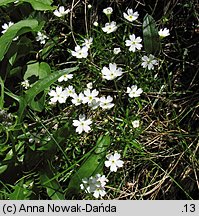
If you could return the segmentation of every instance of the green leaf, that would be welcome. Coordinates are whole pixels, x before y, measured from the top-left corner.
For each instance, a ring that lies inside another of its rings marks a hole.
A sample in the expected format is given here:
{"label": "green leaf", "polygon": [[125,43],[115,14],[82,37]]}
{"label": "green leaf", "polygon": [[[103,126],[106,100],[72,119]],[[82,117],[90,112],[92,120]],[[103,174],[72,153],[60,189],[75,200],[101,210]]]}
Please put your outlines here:
{"label": "green leaf", "polygon": [[17,0],[1,0],[0,5],[1,6],[11,3],[15,2]]}
{"label": "green leaf", "polygon": [[110,139],[109,135],[105,135],[107,136],[101,136],[98,140],[96,146],[88,157],[83,163],[79,169],[74,175],[71,179],[69,183],[68,189],[66,195],[69,196],[70,196],[79,192],[81,183],[83,178],[87,178],[98,173],[101,173],[103,169],[104,163],[104,158],[106,154],[108,148],[110,144]]}
{"label": "green leaf", "polygon": [[143,21],[143,31],[144,47],[146,52],[150,54],[155,54],[159,52],[160,50],[161,45],[159,36],[155,21],[151,15],[146,14]]}
{"label": "green leaf", "polygon": [[8,165],[1,165],[0,168],[0,174],[2,174],[8,167]]}
{"label": "green leaf", "polygon": [[34,76],[38,76],[40,80],[41,79],[45,77],[49,74],[50,74],[51,70],[50,66],[46,63],[44,62],[38,63],[40,62],[37,62],[33,64],[29,64],[27,67],[27,69],[24,75],[24,80],[26,80],[30,77],[34,75]]}
{"label": "green leaf", "polygon": [[4,105],[4,83],[1,77],[0,78],[1,91],[0,104],[0,109],[3,109]]}
{"label": "green leaf", "polygon": [[26,2],[30,3],[34,10],[42,10],[40,11],[49,10],[53,10],[57,8],[58,7],[53,7],[50,5],[54,2],[51,0],[21,0],[19,1]]}
{"label": "green leaf", "polygon": [[[34,104],[35,106],[34,100],[35,98],[38,94],[46,89],[53,83],[62,75],[68,73],[69,73],[77,69],[77,67],[73,68],[66,69],[65,71],[63,71],[55,72],[48,76],[47,76],[40,80],[35,83],[30,89],[26,91],[25,99],[27,103],[30,107],[34,109]],[[48,69],[45,64],[45,67],[43,67],[44,70],[44,68]],[[38,111],[40,110],[35,110]]]}
{"label": "green leaf", "polygon": [[48,196],[53,200],[64,200],[65,198],[63,194],[64,194],[62,189],[59,183],[55,177],[54,178],[54,174],[50,166],[51,165],[47,165],[45,169],[40,172],[40,178],[42,186],[46,188]]}
{"label": "green leaf", "polygon": [[24,184],[24,179],[23,179],[20,181],[14,186],[14,192],[9,195],[9,199],[12,200],[23,200],[27,197],[26,196],[24,193],[23,182]]}
{"label": "green leaf", "polygon": [[[54,6],[54,7],[50,5],[54,2],[51,0],[19,0],[19,2],[25,2],[30,3],[34,10],[38,10],[42,11],[47,10],[53,10],[57,8],[57,7]],[[15,2],[17,0],[1,0],[0,5],[0,6],[7,5],[7,4]]]}
{"label": "green leaf", "polygon": [[14,38],[23,34],[27,32],[34,31],[34,30],[38,25],[38,21],[36,20],[22,20],[17,23],[12,25],[0,38],[0,48],[1,46],[0,53],[0,62],[4,57],[4,56],[8,50]]}

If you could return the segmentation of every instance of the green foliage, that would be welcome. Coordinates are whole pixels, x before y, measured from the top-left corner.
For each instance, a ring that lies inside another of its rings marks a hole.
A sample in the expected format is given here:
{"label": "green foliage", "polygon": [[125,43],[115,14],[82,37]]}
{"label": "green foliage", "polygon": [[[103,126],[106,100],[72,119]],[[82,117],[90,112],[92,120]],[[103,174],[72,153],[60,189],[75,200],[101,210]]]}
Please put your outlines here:
{"label": "green foliage", "polygon": [[87,178],[91,176],[93,176],[98,173],[101,173],[104,165],[104,159],[107,152],[107,148],[109,147],[110,143],[110,139],[109,135],[105,135],[100,137],[97,142],[96,145],[88,156],[75,174],[71,179],[68,188],[66,197],[67,196],[71,196],[74,194],[78,193],[80,189],[80,185],[82,181],[83,178]]}
{"label": "green foliage", "polygon": [[[51,5],[53,1],[51,0],[41,0],[43,1],[37,0],[20,0],[18,1],[22,3],[23,2],[25,2],[30,3],[34,10],[44,11],[47,10],[53,10],[57,7],[52,7]],[[10,3],[14,3],[16,1],[14,0],[1,0],[0,5],[1,6],[6,5]]]}
{"label": "green foliage", "polygon": [[36,20],[22,20],[10,27],[0,38],[0,48],[1,46],[0,55],[0,61],[1,61],[8,50],[14,38],[23,34],[34,31],[38,26],[38,21]]}
{"label": "green foliage", "polygon": [[55,200],[63,200],[65,199],[63,190],[62,189],[53,172],[52,169],[48,163],[45,168],[45,169],[40,172],[41,185],[46,188],[47,192],[48,195],[50,199]]}
{"label": "green foliage", "polygon": [[151,16],[148,14],[146,14],[143,20],[143,33],[144,43],[144,47],[147,53],[152,54],[157,54],[160,50],[161,45],[160,43],[160,39],[156,25],[155,21],[152,16]]}

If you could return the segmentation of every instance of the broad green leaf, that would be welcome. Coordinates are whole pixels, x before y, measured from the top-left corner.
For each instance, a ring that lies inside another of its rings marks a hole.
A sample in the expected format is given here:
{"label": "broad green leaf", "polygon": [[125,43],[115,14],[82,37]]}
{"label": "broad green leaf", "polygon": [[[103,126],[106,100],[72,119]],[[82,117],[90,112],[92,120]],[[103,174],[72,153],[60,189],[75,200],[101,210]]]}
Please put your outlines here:
{"label": "broad green leaf", "polygon": [[63,200],[65,199],[63,191],[58,181],[54,178],[54,174],[50,167],[50,165],[47,165],[45,169],[40,172],[40,178],[42,186],[46,188],[48,195],[52,200]]}
{"label": "broad green leaf", "polygon": [[45,77],[49,74],[50,74],[51,70],[50,66],[46,63],[44,62],[38,63],[40,62],[35,62],[37,63],[29,64],[27,67],[27,69],[24,75],[24,80],[26,80],[30,77],[34,75],[34,76],[38,76],[39,78],[40,79],[41,79]]}
{"label": "broad green leaf", "polygon": [[22,2],[26,2],[30,3],[34,10],[42,10],[40,11],[49,10],[53,10],[57,8],[58,7],[54,7],[50,5],[54,2],[51,0],[19,0]]}
{"label": "broad green leaf", "polygon": [[17,0],[1,0],[0,2],[0,6],[1,6],[11,3],[15,2]]}
{"label": "broad green leaf", "polygon": [[22,20],[17,23],[12,25],[0,38],[0,48],[1,46],[0,53],[0,62],[4,57],[4,56],[8,50],[14,38],[23,34],[27,32],[34,31],[34,30],[38,25],[38,21],[36,20]]}
{"label": "broad green leaf", "polygon": [[87,178],[98,173],[101,173],[103,169],[104,162],[104,158],[106,154],[108,148],[110,144],[110,139],[109,135],[105,135],[107,136],[101,136],[98,140],[96,146],[93,151],[84,162],[80,167],[79,169],[70,180],[66,196],[71,196],[71,194],[75,194],[79,192],[81,183],[83,178]]}
{"label": "broad green leaf", "polygon": [[144,47],[146,52],[150,54],[155,54],[159,52],[160,50],[161,45],[159,36],[155,21],[151,15],[146,14],[143,21],[143,31]]}
{"label": "broad green leaf", "polygon": [[[19,2],[25,2],[30,3],[34,10],[42,10],[40,11],[49,10],[53,10],[57,8],[55,6],[51,6],[51,5],[53,2],[53,0],[19,0]],[[17,0],[1,0],[0,5],[0,6],[7,5],[7,4],[15,2]]]}

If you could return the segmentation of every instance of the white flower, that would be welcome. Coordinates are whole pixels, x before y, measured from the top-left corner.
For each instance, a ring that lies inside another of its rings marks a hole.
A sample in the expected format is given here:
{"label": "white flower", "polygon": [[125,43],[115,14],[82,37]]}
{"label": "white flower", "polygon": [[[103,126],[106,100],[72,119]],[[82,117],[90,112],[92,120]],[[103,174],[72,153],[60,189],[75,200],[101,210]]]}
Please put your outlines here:
{"label": "white flower", "polygon": [[73,96],[75,93],[76,95],[74,87],[70,85],[64,90],[64,92],[68,98],[70,95],[70,97],[74,97]]}
{"label": "white flower", "polygon": [[26,89],[27,89],[31,86],[30,85],[28,80],[24,80],[22,83],[21,81],[21,85]]}
{"label": "white flower", "polygon": [[89,8],[87,9],[89,9],[93,8],[92,7],[91,3],[90,5],[89,3],[87,7]]}
{"label": "white flower", "polygon": [[76,130],[76,132],[80,134],[84,131],[88,133],[91,129],[89,125],[93,122],[89,119],[86,120],[85,117],[85,115],[80,115],[79,118],[79,120],[73,120],[73,126],[77,127]]}
{"label": "white flower", "polygon": [[124,18],[131,22],[135,21],[138,17],[139,15],[137,11],[135,12],[134,13],[132,9],[128,9],[127,12],[128,13],[123,13]]}
{"label": "white flower", "polygon": [[73,56],[75,56],[77,58],[86,58],[88,55],[88,48],[85,46],[81,48],[79,45],[75,47],[75,51],[73,51],[71,52]]}
{"label": "white flower", "polygon": [[51,90],[48,94],[53,98],[49,99],[51,100],[50,103],[53,104],[57,102],[58,101],[60,103],[65,103],[66,99],[67,99],[67,95],[65,93],[62,89],[62,87],[56,87],[56,90]]}
{"label": "white flower", "polygon": [[105,67],[104,66],[102,70],[101,73],[102,71],[102,76],[104,79],[111,80],[115,79],[117,77],[121,76],[123,73],[121,68],[117,68],[117,65],[115,63],[111,64],[113,63],[109,63],[109,68]]}
{"label": "white flower", "polygon": [[121,52],[121,49],[119,48],[114,48],[113,53],[117,55],[117,54]]}
{"label": "white flower", "polygon": [[111,103],[113,100],[114,99],[110,96],[107,96],[107,98],[105,98],[104,96],[100,98],[100,107],[103,109],[111,109],[114,105],[115,104]]}
{"label": "white flower", "polygon": [[84,105],[85,103],[89,103],[88,104],[93,102],[93,100],[97,100],[97,96],[99,93],[100,92],[95,89],[91,91],[90,89],[86,89],[84,92],[85,98],[84,96],[83,101]]}
{"label": "white flower", "polygon": [[166,37],[170,35],[169,30],[170,29],[165,28],[164,29],[160,29],[160,31],[158,31],[159,36],[162,38]]}
{"label": "white flower", "polygon": [[119,155],[116,151],[113,156],[112,154],[106,156],[106,157],[108,160],[109,161],[105,161],[105,165],[106,167],[110,167],[110,171],[112,172],[116,172],[118,168],[122,167],[124,162],[122,160],[118,160],[120,159],[120,153]]}
{"label": "white flower", "polygon": [[74,93],[72,97],[74,98],[71,100],[74,105],[77,106],[81,104],[84,98],[84,94],[82,93],[81,92],[78,96],[75,92],[75,95]]}
{"label": "white flower", "polygon": [[46,43],[46,39],[48,39],[48,38],[45,34],[41,32],[37,32],[37,34],[36,41],[40,41],[40,44],[45,44]]}
{"label": "white flower", "polygon": [[139,97],[143,91],[140,87],[139,90],[136,85],[132,85],[130,89],[130,87],[127,87],[127,93],[130,95],[128,96],[132,98],[135,97]]}
{"label": "white flower", "polygon": [[117,28],[116,23],[117,22],[112,21],[111,23],[107,23],[106,22],[105,27],[102,28],[102,30],[108,34],[113,32],[116,31]]}
{"label": "white flower", "polygon": [[143,68],[149,67],[148,68],[148,70],[154,69],[154,65],[157,65],[158,63],[158,62],[152,54],[150,54],[149,57],[145,56],[142,57],[143,62],[142,62],[141,66],[142,64]]}
{"label": "white flower", "polygon": [[96,98],[91,101],[93,102],[88,103],[88,106],[91,107],[92,110],[94,110],[98,108],[100,104],[99,98]]}
{"label": "white flower", "polygon": [[11,22],[8,22],[8,24],[6,23],[3,24],[2,27],[4,30],[0,33],[4,34],[8,29],[10,27],[15,23]]}
{"label": "white flower", "polygon": [[55,16],[60,17],[67,15],[70,11],[69,9],[65,10],[64,6],[61,6],[53,12]]}
{"label": "white flower", "polygon": [[104,187],[100,186],[101,187],[96,187],[95,191],[93,192],[93,196],[96,198],[102,197],[106,194],[105,189]]}
{"label": "white flower", "polygon": [[140,120],[135,120],[132,122],[133,128],[138,128],[140,124],[139,121]]}
{"label": "white flower", "polygon": [[113,11],[114,10],[110,7],[106,7],[108,8],[103,9],[103,13],[105,13],[107,15],[111,15]]}
{"label": "white flower", "polygon": [[73,74],[65,74],[61,76],[58,80],[58,82],[66,81],[73,78]]}
{"label": "white flower", "polygon": [[103,175],[102,177],[101,174],[96,174],[96,176],[95,177],[91,176],[88,180],[88,178],[83,178],[82,180],[82,184],[80,184],[80,187],[83,191],[84,189],[86,193],[91,193],[96,198],[102,197],[106,194],[104,186],[105,186],[108,181],[108,179]]}
{"label": "white flower", "polygon": [[90,37],[89,39],[85,39],[83,44],[81,45],[84,46],[85,46],[89,49],[92,44],[93,40],[94,39]]}
{"label": "white flower", "polygon": [[106,175],[102,175],[102,177],[100,174],[96,174],[97,181],[100,182],[100,183],[103,188],[109,180],[104,176]]}
{"label": "white flower", "polygon": [[93,83],[91,82],[90,82],[87,84],[87,88],[90,89],[94,88],[93,87]]}
{"label": "white flower", "polygon": [[92,24],[97,27],[99,25],[97,21],[96,21]]}
{"label": "white flower", "polygon": [[129,51],[135,52],[137,50],[135,49],[140,50],[142,46],[143,45],[139,43],[143,40],[139,37],[136,38],[134,34],[133,34],[129,36],[130,40],[126,40],[126,42],[125,40],[126,46],[130,46],[129,49]]}

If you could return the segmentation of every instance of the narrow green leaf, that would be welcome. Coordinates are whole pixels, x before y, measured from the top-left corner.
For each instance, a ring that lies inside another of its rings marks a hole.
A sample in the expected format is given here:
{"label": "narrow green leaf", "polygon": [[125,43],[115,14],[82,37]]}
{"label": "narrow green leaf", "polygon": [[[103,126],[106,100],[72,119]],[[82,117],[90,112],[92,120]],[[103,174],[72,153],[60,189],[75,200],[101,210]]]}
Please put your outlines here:
{"label": "narrow green leaf", "polygon": [[161,45],[159,36],[155,21],[151,15],[146,14],[143,21],[143,31],[144,47],[146,52],[150,54],[155,54],[159,52],[160,50]]}
{"label": "narrow green leaf", "polygon": [[110,144],[110,139],[109,135],[105,135],[107,136],[101,136],[98,140],[96,146],[93,151],[84,162],[79,169],[74,175],[71,179],[69,183],[68,189],[66,195],[69,196],[70,196],[79,192],[81,183],[83,178],[87,178],[98,173],[101,173],[103,169],[104,163],[104,159],[108,148]]}
{"label": "narrow green leaf", "polygon": [[12,25],[0,38],[0,48],[1,46],[0,53],[0,62],[4,57],[4,56],[8,50],[14,38],[23,34],[27,32],[33,31],[38,25],[38,21],[36,20],[22,20],[17,23]]}
{"label": "narrow green leaf", "polygon": [[0,104],[0,109],[3,109],[4,105],[4,83],[1,77],[0,78],[1,91]]}
{"label": "narrow green leaf", "polygon": [[52,200],[63,200],[65,199],[63,191],[59,183],[54,177],[53,171],[51,169],[49,164],[45,169],[40,172],[40,178],[42,186],[46,188],[48,195]]}
{"label": "narrow green leaf", "polygon": [[12,200],[24,200],[26,197],[24,193],[23,182],[24,184],[24,179],[23,179],[20,181],[14,186],[14,192],[9,195],[9,199]]}

